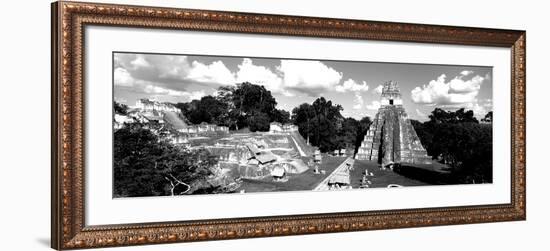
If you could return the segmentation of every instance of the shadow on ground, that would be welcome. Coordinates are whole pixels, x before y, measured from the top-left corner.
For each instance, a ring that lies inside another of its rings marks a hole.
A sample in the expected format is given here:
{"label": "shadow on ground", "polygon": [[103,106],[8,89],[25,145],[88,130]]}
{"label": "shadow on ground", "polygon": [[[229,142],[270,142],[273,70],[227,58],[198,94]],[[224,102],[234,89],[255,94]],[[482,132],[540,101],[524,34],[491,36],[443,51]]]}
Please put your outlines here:
{"label": "shadow on ground", "polygon": [[454,179],[452,174],[449,170],[447,166],[435,163],[431,165],[408,165],[406,164],[394,167],[394,172],[406,177],[424,182],[429,184],[436,185],[457,184],[456,180]]}
{"label": "shadow on ground", "polygon": [[50,240],[51,239],[42,237],[37,239],[36,238],[36,242],[44,246],[50,247]]}

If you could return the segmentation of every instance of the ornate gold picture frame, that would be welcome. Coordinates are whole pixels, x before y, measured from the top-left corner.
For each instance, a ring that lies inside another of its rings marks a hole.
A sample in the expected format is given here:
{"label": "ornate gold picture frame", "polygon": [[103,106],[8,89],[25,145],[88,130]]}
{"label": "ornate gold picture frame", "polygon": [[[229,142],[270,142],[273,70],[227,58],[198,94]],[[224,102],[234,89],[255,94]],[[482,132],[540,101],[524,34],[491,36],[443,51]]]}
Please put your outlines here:
{"label": "ornate gold picture frame", "polygon": [[[445,225],[525,220],[526,216],[525,150],[526,118],[525,110],[526,88],[526,36],[525,31],[368,21],[227,12],[73,2],[54,2],[52,6],[52,90],[52,133],[51,183],[52,195],[52,248],[61,249],[89,248],[149,244],[277,236]],[[358,211],[261,217],[254,217],[167,222],[106,225],[86,225],[85,180],[85,159],[95,156],[85,156],[85,98],[84,91],[86,70],[84,63],[85,34],[84,30],[88,25],[119,27],[182,30],[296,36],[324,39],[330,38],[493,47],[509,48],[511,52],[511,132],[511,193],[510,203],[484,205],[429,208],[406,208],[395,210]]]}

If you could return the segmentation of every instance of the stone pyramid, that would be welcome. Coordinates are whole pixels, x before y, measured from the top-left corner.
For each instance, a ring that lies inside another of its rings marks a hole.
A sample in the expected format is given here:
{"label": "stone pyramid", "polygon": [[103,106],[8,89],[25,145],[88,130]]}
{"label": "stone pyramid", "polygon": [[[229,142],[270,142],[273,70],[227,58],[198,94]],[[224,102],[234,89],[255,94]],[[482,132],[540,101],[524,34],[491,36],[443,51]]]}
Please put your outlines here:
{"label": "stone pyramid", "polygon": [[384,167],[395,163],[428,164],[433,162],[422,145],[411,123],[403,106],[400,91],[396,82],[392,81],[388,81],[383,86],[381,97],[381,105],[372,123],[359,148],[355,158],[361,160],[369,160],[376,161]]}

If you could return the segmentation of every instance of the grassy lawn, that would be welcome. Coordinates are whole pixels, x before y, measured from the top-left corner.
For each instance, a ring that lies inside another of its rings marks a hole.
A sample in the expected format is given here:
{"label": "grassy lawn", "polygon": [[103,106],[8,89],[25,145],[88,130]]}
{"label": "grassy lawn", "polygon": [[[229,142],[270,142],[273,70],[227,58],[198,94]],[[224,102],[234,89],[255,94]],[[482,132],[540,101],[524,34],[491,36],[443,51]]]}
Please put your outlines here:
{"label": "grassy lawn", "polygon": [[428,183],[423,182],[419,180],[409,178],[401,175],[389,169],[385,170],[380,169],[378,164],[375,162],[363,160],[355,160],[354,167],[350,174],[351,178],[351,184],[353,188],[359,188],[361,185],[361,181],[363,174],[366,168],[375,175],[367,177],[373,183],[368,186],[372,188],[375,187],[386,187],[390,184],[396,184],[404,186],[417,186],[428,185]]}
{"label": "grassy lawn", "polygon": [[[274,182],[271,177],[267,177],[260,180],[243,179],[243,182],[238,190],[245,190],[247,193],[252,192],[286,191],[312,190],[323,180],[335,170],[346,158],[344,157],[331,157],[324,155],[323,158],[323,162],[320,166],[319,170],[325,170],[326,174],[315,174],[312,168],[300,174],[289,174],[289,180],[286,182]],[[311,158],[304,158],[303,159],[306,163]]]}
{"label": "grassy lawn", "polygon": [[[403,186],[420,186],[440,184],[450,184],[442,182],[441,175],[447,175],[446,166],[435,162],[434,165],[404,165],[402,171],[396,172],[390,169],[382,170],[376,162],[361,160],[355,160],[354,168],[350,173],[350,180],[353,188],[360,188],[361,182],[365,168],[375,176],[369,176],[369,180],[371,181],[370,188],[385,188],[391,184],[395,184]],[[335,170],[346,158],[344,157],[335,157],[323,155],[323,163],[320,167],[320,170],[326,170],[325,174],[317,174],[313,173],[313,168],[301,174],[289,174],[289,180],[286,182],[274,182],[271,177],[266,177],[258,180],[248,179],[243,179],[243,182],[238,190],[244,190],[248,193],[253,192],[288,191],[295,191],[312,190],[323,180]],[[302,158],[306,163],[310,158]],[[437,179],[437,182],[432,181]]]}

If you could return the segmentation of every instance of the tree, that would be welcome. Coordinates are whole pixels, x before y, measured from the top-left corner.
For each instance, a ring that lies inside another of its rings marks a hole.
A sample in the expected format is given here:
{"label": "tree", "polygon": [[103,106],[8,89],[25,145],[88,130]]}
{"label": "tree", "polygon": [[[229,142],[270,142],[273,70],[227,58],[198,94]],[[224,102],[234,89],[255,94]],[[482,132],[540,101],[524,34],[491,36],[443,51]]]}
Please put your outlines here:
{"label": "tree", "polygon": [[248,82],[243,82],[245,83],[238,84],[233,93],[234,97],[234,103],[236,108],[240,110],[243,115],[249,114],[255,112],[262,112],[266,114],[271,117],[275,110],[277,103],[275,99],[270,92],[263,86],[255,85]]}
{"label": "tree", "polygon": [[446,111],[440,108],[436,108],[429,116],[431,122],[436,123],[460,123],[469,122],[478,123],[478,120],[474,117],[474,113],[470,110],[466,111],[465,110],[464,108],[459,109],[454,112],[450,111]]}
{"label": "tree", "polygon": [[124,104],[119,103],[115,101],[113,103],[113,107],[115,114],[126,115],[127,115],[128,106]]}
{"label": "tree", "polygon": [[209,169],[209,167],[217,163],[215,157],[210,155],[208,151],[202,150],[187,152],[183,152],[177,148],[173,147],[168,147],[156,161],[156,168],[163,177],[168,183],[169,195],[175,195],[184,194],[198,188],[194,188],[192,182],[196,180],[201,180],[213,173]]}
{"label": "tree", "polygon": [[410,119],[410,122],[413,127],[423,146],[426,147],[432,144],[433,138],[433,131],[430,131],[434,128],[434,123],[432,123],[424,122],[424,123],[417,120]]}
{"label": "tree", "polygon": [[289,115],[276,109],[277,102],[269,90],[268,90],[263,86],[252,84],[248,82],[238,83],[236,86],[226,86],[218,88],[217,99],[219,100],[227,105],[226,115],[229,126],[237,129],[250,126],[249,122],[253,121],[252,116],[262,120],[258,122],[253,122],[256,130],[264,130],[265,123],[263,115],[259,114],[265,114],[268,118],[268,122],[284,120],[284,117]]}
{"label": "tree", "polygon": [[294,124],[298,125],[300,134],[310,142],[313,146],[318,146],[321,151],[325,152],[337,149],[339,146],[338,132],[342,127],[344,119],[340,112],[343,108],[339,105],[333,105],[331,101],[327,101],[324,97],[320,97],[311,104],[305,103],[293,109],[292,114],[292,119]]}
{"label": "tree", "polygon": [[144,128],[142,124],[134,123],[115,131],[114,136],[114,197],[143,196],[176,195],[189,192],[192,188],[194,182],[205,178],[211,173],[209,167],[215,165],[217,160],[205,150],[189,151],[184,150],[163,141],[148,129]]}
{"label": "tree", "polygon": [[492,123],[493,119],[493,112],[491,111],[487,113],[481,121],[487,123]]}
{"label": "tree", "polygon": [[358,130],[360,126],[360,122],[350,117],[351,118],[347,118],[343,119],[343,122],[340,130],[338,130],[338,137],[337,148],[344,149],[351,148],[355,151],[357,141],[357,137],[359,132]]}
{"label": "tree", "polygon": [[235,86],[222,86],[218,88],[216,98],[225,104],[227,109],[224,118],[228,127],[231,129],[239,130],[238,124],[240,113],[236,108],[235,104],[234,99]]}
{"label": "tree", "polygon": [[250,130],[250,131],[254,132],[259,131],[269,131],[270,124],[270,120],[267,114],[260,112],[254,112],[248,116],[247,121],[248,126]]}
{"label": "tree", "polygon": [[294,124],[298,126],[300,134],[306,139],[307,143],[310,143],[310,136],[313,135],[312,132],[313,126],[312,121],[315,115],[312,105],[304,103],[296,107],[292,110],[292,114],[291,119]]}
{"label": "tree", "polygon": [[201,98],[201,100],[195,103],[195,109],[191,110],[188,114],[188,118],[192,124],[199,124],[203,122],[220,125],[227,125],[227,118],[226,120],[227,112],[227,108],[226,104],[212,96],[205,96]]}
{"label": "tree", "polygon": [[284,124],[286,124],[290,122],[290,114],[288,111],[280,109],[276,109],[271,119],[271,121],[278,122]]}
{"label": "tree", "polygon": [[343,119],[343,116],[339,113],[344,109],[339,105],[333,105],[331,101],[327,101],[324,97],[320,97],[314,101],[312,105],[315,112],[315,117],[317,123],[315,127],[315,140],[321,151],[327,152],[338,148],[335,138],[337,128],[340,126]]}
{"label": "tree", "polygon": [[239,130],[239,128],[248,127],[250,122],[254,120],[250,117],[256,117],[262,120],[254,125],[256,130],[264,130],[265,125],[260,123],[265,123],[263,115],[267,115],[268,119],[267,123],[275,121],[287,124],[290,120],[290,115],[287,111],[275,109],[277,103],[271,92],[263,86],[255,85],[248,82],[244,82],[231,86],[223,86],[218,88],[215,96],[206,96],[200,99],[185,103],[175,104],[189,120],[192,124],[199,124],[203,122],[226,126],[232,129]]}
{"label": "tree", "polygon": [[461,109],[456,112],[447,112],[437,108],[430,114],[430,121],[422,123],[418,121],[410,120],[423,145],[426,149],[429,155],[450,166],[454,177],[458,183],[483,183],[492,181],[492,126],[489,124],[479,124],[473,116],[473,112]]}

